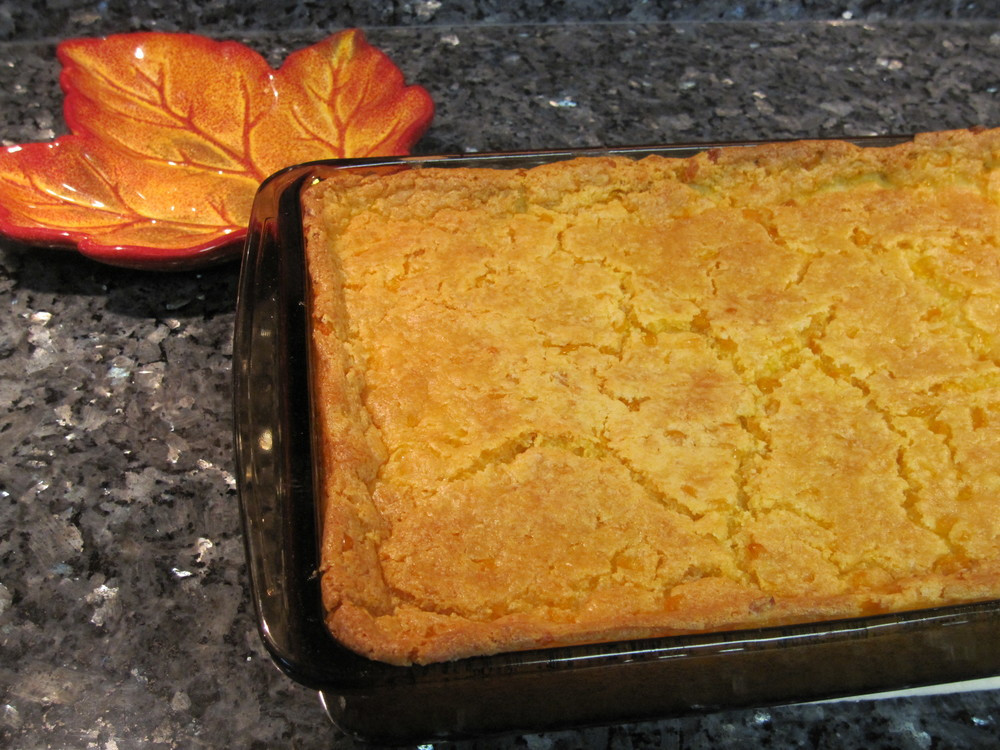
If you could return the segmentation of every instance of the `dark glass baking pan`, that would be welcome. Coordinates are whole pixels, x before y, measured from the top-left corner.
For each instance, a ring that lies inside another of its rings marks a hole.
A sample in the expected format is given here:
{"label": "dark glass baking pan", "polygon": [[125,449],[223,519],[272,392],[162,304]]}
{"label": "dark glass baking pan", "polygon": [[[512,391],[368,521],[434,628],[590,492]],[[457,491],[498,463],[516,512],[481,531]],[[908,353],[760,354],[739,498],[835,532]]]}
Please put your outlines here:
{"label": "dark glass baking pan", "polygon": [[[256,198],[241,270],[234,352],[234,394],[237,473],[252,594],[262,639],[278,667],[294,680],[320,692],[330,717],[343,731],[371,742],[396,743],[439,740],[644,720],[717,709],[811,701],[1000,675],[1000,603],[996,601],[839,621],[520,652],[402,668],[368,660],[339,645],[324,627],[317,576],[317,519],[313,495],[304,264],[299,194],[302,187],[339,169],[365,170],[471,166],[522,167],[583,155],[686,156],[708,147],[743,143],[649,148],[595,149],[466,156],[329,161],[304,164],[279,172],[263,184]],[[899,138],[861,139],[861,144],[888,146]]]}

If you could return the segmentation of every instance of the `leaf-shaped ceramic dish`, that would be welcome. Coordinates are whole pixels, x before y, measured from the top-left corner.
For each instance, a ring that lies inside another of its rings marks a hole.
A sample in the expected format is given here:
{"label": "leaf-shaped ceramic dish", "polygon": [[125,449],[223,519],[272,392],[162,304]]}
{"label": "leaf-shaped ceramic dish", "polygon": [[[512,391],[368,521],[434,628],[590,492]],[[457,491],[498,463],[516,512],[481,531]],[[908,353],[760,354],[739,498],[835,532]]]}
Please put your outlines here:
{"label": "leaf-shaped ceramic dish", "polygon": [[319,159],[405,155],[431,122],[434,106],[424,88],[404,85],[401,71],[357,30],[347,30],[289,55],[277,71],[246,45],[187,34],[147,32],[65,41],[58,46],[66,123],[71,133],[49,142],[18,145],[0,150],[0,234],[31,244],[74,247],[87,256],[108,264],[160,270],[189,268],[239,256],[255,192],[263,179],[285,166]]}

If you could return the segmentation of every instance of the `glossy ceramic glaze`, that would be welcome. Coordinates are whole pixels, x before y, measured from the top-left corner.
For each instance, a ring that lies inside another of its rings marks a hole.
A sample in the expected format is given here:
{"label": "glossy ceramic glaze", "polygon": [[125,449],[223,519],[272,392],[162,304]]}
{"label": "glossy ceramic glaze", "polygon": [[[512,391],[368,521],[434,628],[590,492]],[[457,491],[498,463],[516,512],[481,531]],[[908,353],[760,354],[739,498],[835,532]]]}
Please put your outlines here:
{"label": "glossy ceramic glaze", "polygon": [[65,94],[64,114],[70,133],[53,141],[12,146],[0,151],[0,233],[30,244],[73,247],[96,260],[116,265],[158,269],[189,268],[238,256],[256,190],[266,177],[288,165],[320,159],[405,154],[426,129],[434,112],[430,97],[422,87],[405,85],[400,70],[356,30],[348,30],[290,54],[277,71],[246,45],[193,35],[149,32],[64,41],[56,51],[63,68],[60,82]]}

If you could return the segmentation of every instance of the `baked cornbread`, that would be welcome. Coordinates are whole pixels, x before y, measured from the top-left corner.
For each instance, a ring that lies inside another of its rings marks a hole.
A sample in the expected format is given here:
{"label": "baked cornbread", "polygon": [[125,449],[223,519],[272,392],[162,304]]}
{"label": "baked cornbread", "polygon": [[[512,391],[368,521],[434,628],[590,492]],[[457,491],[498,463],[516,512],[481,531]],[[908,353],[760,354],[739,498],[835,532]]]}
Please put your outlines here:
{"label": "baked cornbread", "polygon": [[1000,130],[930,133],[892,148],[860,148],[844,142],[806,142],[713,150],[689,159],[582,158],[526,170],[421,168],[373,177],[346,172],[309,187],[303,197],[312,326],[312,372],[322,475],[322,588],[330,631],[353,650],[394,664],[423,663],[528,647],[846,617],[1000,596]]}

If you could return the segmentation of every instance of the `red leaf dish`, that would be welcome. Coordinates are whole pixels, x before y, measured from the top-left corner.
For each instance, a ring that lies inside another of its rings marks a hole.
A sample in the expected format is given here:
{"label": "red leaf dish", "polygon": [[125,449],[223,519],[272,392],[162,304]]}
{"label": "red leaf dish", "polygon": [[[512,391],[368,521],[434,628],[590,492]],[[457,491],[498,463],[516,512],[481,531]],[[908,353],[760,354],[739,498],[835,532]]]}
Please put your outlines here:
{"label": "red leaf dish", "polygon": [[186,34],[148,32],[64,41],[56,51],[63,68],[60,81],[65,94],[64,113],[70,133],[51,142],[17,145],[0,150],[0,232],[21,242],[75,247],[85,255],[112,265],[165,270],[189,268],[238,256],[257,186],[268,176],[285,166],[317,159],[405,155],[430,124],[434,106],[424,88],[404,85],[402,73],[385,54],[368,44],[359,30],[348,30],[289,55],[278,71],[245,45]]}

